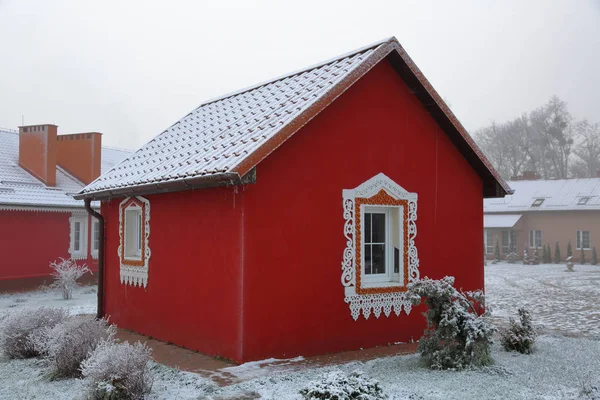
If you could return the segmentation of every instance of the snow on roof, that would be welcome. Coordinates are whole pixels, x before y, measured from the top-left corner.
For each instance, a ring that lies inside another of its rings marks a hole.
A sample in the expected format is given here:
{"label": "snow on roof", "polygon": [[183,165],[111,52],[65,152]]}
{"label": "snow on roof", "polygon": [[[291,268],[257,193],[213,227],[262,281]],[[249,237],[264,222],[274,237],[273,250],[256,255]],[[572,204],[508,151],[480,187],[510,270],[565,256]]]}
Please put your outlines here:
{"label": "snow on roof", "polygon": [[[83,207],[83,201],[75,200],[72,196],[83,188],[82,184],[75,178],[58,166],[56,173],[56,186],[49,187],[20,167],[18,162],[19,154],[19,134],[15,131],[0,129],[0,207],[7,206],[52,207]],[[104,173],[128,155],[130,151],[103,148],[101,171]]]}
{"label": "snow on roof", "polygon": [[421,101],[441,112],[454,141],[462,142],[465,155],[486,181],[486,195],[502,195],[511,190],[503,181],[441,98],[414,64],[395,38],[390,38],[317,65],[202,104],[109,171],[84,188],[77,197],[101,199],[122,195],[153,193],[169,190],[179,190],[221,184],[239,183],[241,178],[380,61],[392,53],[400,56],[402,65],[398,68],[410,76],[420,89]]}
{"label": "snow on roof", "polygon": [[484,216],[484,228],[512,228],[518,221],[521,218],[522,214],[488,214]]}
{"label": "snow on roof", "polygon": [[600,178],[587,178],[585,179],[541,180],[521,181],[511,181],[507,183],[514,189],[514,194],[502,198],[484,199],[484,213],[507,212],[538,211],[583,210],[600,210]]}

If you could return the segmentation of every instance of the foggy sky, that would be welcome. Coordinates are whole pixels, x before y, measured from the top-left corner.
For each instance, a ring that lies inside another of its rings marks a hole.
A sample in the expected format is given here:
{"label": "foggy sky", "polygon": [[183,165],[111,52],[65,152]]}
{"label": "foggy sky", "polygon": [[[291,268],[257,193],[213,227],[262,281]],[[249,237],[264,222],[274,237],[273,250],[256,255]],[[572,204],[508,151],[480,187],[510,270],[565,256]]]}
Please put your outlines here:
{"label": "foggy sky", "polygon": [[23,117],[26,124],[53,123],[59,125],[59,133],[102,131],[104,145],[138,148],[204,101],[304,67],[391,36],[395,36],[470,132],[495,120],[500,122],[544,104],[553,93],[565,100],[574,116],[600,123],[600,0],[538,1],[401,1],[207,1],[134,1],[0,0],[0,127],[16,129]]}

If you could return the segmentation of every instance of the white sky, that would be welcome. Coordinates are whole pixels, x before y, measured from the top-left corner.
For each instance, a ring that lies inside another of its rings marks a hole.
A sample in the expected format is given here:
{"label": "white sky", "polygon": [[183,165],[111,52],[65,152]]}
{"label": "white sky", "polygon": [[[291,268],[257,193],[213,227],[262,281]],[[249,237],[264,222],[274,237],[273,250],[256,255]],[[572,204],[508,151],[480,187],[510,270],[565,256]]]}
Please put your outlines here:
{"label": "white sky", "polygon": [[102,131],[104,144],[136,149],[206,100],[290,72],[390,36],[395,35],[469,131],[495,120],[502,121],[544,104],[553,93],[566,101],[575,117],[600,122],[600,0],[428,1],[307,1],[168,1],[0,0],[0,125],[15,130],[24,114],[25,124],[56,123],[60,133]]}

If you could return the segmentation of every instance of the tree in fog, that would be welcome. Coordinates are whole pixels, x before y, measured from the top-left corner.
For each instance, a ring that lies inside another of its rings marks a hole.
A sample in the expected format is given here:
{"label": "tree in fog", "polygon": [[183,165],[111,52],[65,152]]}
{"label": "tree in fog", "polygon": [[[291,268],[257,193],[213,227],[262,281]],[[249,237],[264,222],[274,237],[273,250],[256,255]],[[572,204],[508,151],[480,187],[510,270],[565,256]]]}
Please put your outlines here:
{"label": "tree in fog", "polygon": [[571,168],[573,177],[595,177],[600,166],[600,123],[591,124],[585,120],[575,124],[574,129],[576,140],[576,144],[573,150],[574,155],[576,156]]}

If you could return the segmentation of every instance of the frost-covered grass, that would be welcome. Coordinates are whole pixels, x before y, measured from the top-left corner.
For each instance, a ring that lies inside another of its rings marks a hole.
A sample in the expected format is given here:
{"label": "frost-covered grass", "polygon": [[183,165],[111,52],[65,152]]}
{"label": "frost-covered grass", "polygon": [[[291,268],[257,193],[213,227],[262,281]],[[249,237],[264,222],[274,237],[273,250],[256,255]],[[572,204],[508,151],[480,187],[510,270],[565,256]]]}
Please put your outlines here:
{"label": "frost-covered grass", "polygon": [[0,293],[0,316],[7,311],[28,308],[51,307],[64,308],[68,309],[71,315],[92,314],[96,314],[97,298],[97,286],[83,286],[74,288],[73,293],[73,298],[70,300],[64,300],[60,289],[48,289],[19,293]]}
{"label": "frost-covered grass", "polygon": [[[209,379],[196,374],[178,371],[159,364],[152,364],[154,381],[149,399],[210,399],[253,398],[291,400],[302,400],[299,391],[311,381],[317,381],[330,371],[337,370],[349,373],[355,370],[363,371],[365,377],[376,379],[390,399],[402,400],[437,399],[577,399],[583,389],[600,386],[600,305],[600,267],[588,266],[575,266],[575,272],[567,272],[564,265],[523,266],[516,264],[499,264],[486,266],[486,280],[487,304],[493,307],[492,315],[499,324],[508,326],[508,317],[517,315],[517,309],[524,306],[532,311],[533,323],[543,325],[542,335],[538,337],[533,355],[503,351],[498,338],[492,348],[492,356],[496,363],[488,367],[459,371],[432,371],[424,367],[419,355],[395,356],[363,362],[358,361],[327,367],[311,367],[310,359],[292,363],[264,363],[255,369],[256,363],[229,368],[222,373],[234,373],[245,381],[222,388]],[[0,360],[0,399],[80,399],[86,394],[83,380],[73,379],[50,381],[43,365],[36,359],[10,361],[5,358]],[[9,299],[0,295],[0,313],[5,303],[24,307],[28,302],[16,303],[15,299],[23,294]],[[95,305],[95,292],[90,298],[90,307]],[[29,296],[31,303],[38,301]],[[76,290],[74,302],[79,298]],[[48,305],[41,301],[37,305]],[[251,373],[243,375],[249,369]]]}

